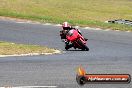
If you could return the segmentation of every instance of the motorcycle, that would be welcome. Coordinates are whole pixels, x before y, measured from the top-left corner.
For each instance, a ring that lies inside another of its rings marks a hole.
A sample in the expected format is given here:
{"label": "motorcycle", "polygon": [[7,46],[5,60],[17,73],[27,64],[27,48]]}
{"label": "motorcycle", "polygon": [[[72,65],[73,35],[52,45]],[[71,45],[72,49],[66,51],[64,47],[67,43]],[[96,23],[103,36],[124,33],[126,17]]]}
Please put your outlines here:
{"label": "motorcycle", "polygon": [[[68,41],[73,45],[74,49],[78,48],[79,49],[87,51],[89,51],[89,49],[86,44],[86,40],[84,38],[81,34],[79,34],[77,30],[71,29],[73,30],[68,31],[68,33],[66,33],[66,37],[67,41]],[[67,48],[66,50],[68,50]]]}

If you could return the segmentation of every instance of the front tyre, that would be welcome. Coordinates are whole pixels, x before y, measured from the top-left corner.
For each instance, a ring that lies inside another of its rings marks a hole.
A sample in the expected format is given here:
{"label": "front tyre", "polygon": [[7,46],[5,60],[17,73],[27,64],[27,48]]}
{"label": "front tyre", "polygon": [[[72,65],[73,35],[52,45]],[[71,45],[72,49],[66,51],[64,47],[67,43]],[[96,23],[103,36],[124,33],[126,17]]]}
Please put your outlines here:
{"label": "front tyre", "polygon": [[80,40],[78,40],[78,43],[81,47],[82,45],[82,50],[90,51],[89,50],[89,48]]}
{"label": "front tyre", "polygon": [[85,50],[88,51],[89,51],[89,49],[85,44],[84,46]]}

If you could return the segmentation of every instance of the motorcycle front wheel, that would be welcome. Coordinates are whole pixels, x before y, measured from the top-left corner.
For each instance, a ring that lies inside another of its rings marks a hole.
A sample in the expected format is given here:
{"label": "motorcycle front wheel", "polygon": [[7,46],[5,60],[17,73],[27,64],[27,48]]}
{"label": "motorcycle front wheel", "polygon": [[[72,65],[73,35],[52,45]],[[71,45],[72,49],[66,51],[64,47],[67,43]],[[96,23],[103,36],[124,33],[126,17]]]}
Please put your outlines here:
{"label": "motorcycle front wheel", "polygon": [[80,40],[78,40],[78,43],[81,47],[82,45],[82,50],[90,51],[89,50],[89,48]]}

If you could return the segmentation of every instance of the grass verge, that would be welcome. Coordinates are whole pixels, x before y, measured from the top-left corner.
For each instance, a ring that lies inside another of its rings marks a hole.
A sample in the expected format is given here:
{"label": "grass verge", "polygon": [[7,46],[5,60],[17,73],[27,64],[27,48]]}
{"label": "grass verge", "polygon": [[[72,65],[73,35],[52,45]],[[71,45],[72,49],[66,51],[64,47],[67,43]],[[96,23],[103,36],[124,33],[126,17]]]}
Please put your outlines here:
{"label": "grass verge", "polygon": [[0,55],[14,55],[27,54],[38,53],[38,54],[53,53],[55,52],[55,49],[51,49],[46,47],[36,45],[32,45],[18,44],[7,42],[0,41]]}
{"label": "grass verge", "polygon": [[117,30],[132,31],[132,26],[116,24],[108,24],[103,22],[107,20],[120,19],[125,19],[132,20],[132,1],[130,0],[75,0],[77,1],[73,0],[24,0],[26,1],[20,0],[1,0],[0,7],[0,16],[5,16],[18,18],[27,19],[43,22],[61,23],[65,21],[69,21],[71,24],[76,25],[83,26],[98,27],[106,29],[108,28],[110,29]]}

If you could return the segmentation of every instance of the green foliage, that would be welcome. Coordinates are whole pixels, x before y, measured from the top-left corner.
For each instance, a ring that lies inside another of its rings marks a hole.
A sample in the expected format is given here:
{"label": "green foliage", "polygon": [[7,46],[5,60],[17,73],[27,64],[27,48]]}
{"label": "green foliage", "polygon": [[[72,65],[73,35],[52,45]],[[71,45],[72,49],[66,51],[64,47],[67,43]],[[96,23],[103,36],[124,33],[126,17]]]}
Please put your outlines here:
{"label": "green foliage", "polygon": [[103,22],[107,20],[120,19],[125,19],[132,20],[132,1],[130,0],[23,0],[1,0],[0,7],[0,16],[5,16],[21,18],[26,19],[35,20],[43,22],[50,22],[57,23],[61,23],[64,21],[68,21],[74,25],[87,26],[94,27],[107,28],[121,30],[132,30],[132,27],[126,25],[112,24],[107,24]]}
{"label": "green foliage", "polygon": [[39,54],[44,53],[51,53],[56,52],[54,51],[56,50],[45,47],[36,45],[32,45],[18,44],[8,42],[4,42],[0,41],[0,55],[6,55],[21,54],[36,53],[41,53]]}

